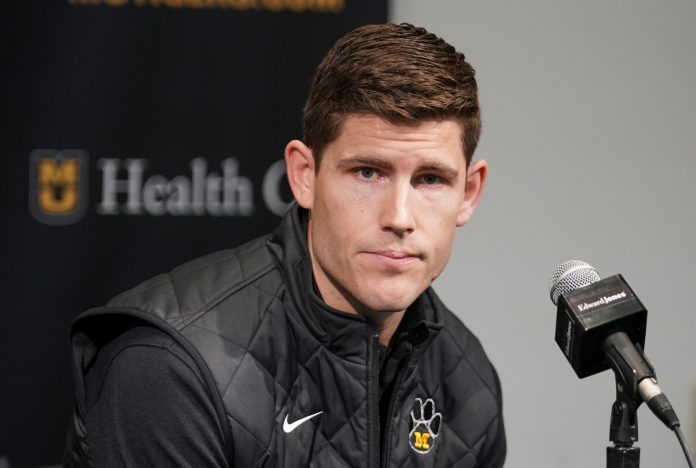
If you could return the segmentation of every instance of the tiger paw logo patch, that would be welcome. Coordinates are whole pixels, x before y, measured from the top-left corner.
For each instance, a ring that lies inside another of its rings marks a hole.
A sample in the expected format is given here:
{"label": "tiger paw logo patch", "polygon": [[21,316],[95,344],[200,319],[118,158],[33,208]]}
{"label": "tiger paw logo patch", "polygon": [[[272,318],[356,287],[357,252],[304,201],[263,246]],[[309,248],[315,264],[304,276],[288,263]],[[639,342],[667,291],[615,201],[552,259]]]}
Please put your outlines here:
{"label": "tiger paw logo patch", "polygon": [[420,398],[416,398],[411,412],[412,428],[409,434],[409,444],[414,451],[420,454],[426,454],[431,451],[438,436],[442,419],[441,413],[435,411],[435,405],[433,400],[429,398],[425,402]]}

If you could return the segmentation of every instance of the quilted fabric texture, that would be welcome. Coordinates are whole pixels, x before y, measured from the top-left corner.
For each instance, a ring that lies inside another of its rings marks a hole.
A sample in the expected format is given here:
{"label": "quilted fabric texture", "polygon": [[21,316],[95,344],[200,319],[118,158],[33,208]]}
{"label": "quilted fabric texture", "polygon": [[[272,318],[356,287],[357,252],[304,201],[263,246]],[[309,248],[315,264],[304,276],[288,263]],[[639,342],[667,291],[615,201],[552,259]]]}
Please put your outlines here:
{"label": "quilted fabric texture", "polygon": [[[446,309],[431,289],[417,300],[427,320],[417,331],[416,344],[394,396],[394,409],[387,424],[386,447],[379,447],[377,393],[377,341],[375,332],[363,317],[335,311],[314,295],[300,212],[294,207],[272,237],[258,239],[240,247],[203,257],[155,278],[113,299],[105,307],[86,312],[74,323],[73,340],[76,367],[79,423],[81,366],[99,351],[98,329],[108,320],[135,319],[151,323],[170,334],[190,352],[209,381],[210,392],[224,429],[231,467],[377,467],[381,466],[454,467],[503,466],[505,447],[498,379],[476,338]],[[412,412],[417,398],[433,400],[429,412],[441,414],[432,425],[423,419],[416,437]],[[319,413],[287,434],[283,429],[284,422],[293,421]]]}

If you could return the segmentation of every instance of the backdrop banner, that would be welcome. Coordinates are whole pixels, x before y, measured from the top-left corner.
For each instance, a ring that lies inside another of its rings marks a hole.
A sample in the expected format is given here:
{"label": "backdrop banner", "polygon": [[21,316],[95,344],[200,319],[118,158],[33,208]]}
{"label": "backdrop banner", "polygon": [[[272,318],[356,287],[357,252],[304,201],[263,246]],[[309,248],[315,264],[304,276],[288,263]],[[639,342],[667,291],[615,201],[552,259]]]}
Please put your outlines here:
{"label": "backdrop banner", "polygon": [[313,70],[336,39],[358,25],[387,21],[387,0],[47,0],[3,2],[1,14],[0,72],[3,146],[2,247],[2,326],[0,332],[0,468],[59,463],[72,403],[72,386],[69,362],[69,324],[80,311],[103,304],[115,294],[194,257],[238,244],[272,230],[291,200],[282,159],[285,143],[301,136],[301,112]]}

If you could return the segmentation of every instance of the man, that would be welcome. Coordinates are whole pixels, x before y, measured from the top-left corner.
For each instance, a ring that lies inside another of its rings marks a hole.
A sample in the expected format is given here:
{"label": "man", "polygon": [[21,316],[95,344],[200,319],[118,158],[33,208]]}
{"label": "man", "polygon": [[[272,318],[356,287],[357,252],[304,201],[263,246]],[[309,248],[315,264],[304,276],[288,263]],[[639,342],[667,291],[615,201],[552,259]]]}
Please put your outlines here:
{"label": "man", "polygon": [[481,129],[474,70],[453,47],[425,30],[408,25],[385,24],[360,27],[338,41],[317,69],[304,112],[304,141],[290,141],[285,150],[288,179],[296,202],[273,235],[196,260],[149,281],[76,319],[73,331],[77,403],[67,463],[100,466],[373,467],[502,467],[506,451],[499,382],[478,341],[439,300],[430,286],[448,261],[456,227],[466,224],[475,209],[486,179],[487,163],[471,160]]}

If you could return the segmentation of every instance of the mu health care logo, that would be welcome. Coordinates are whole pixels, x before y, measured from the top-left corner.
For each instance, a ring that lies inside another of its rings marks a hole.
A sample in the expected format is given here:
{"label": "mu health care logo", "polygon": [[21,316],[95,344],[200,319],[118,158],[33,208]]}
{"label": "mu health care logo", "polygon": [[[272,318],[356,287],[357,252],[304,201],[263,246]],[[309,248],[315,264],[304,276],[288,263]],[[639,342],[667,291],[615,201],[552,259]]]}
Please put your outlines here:
{"label": "mu health care logo", "polygon": [[86,151],[80,150],[34,150],[30,155],[30,168],[29,175],[30,195],[29,206],[31,214],[39,221],[47,224],[60,225],[75,223],[87,213],[88,173],[88,156]]}
{"label": "mu health care logo", "polygon": [[434,446],[435,440],[438,437],[442,419],[441,413],[435,411],[435,406],[434,401],[430,398],[424,401],[420,398],[416,398],[411,412],[412,428],[409,434],[409,444],[414,451],[420,454],[426,454],[430,452]]}
{"label": "mu health care logo", "polygon": [[[101,200],[95,205],[96,215],[112,216],[116,215],[133,216],[147,215],[154,216],[252,216],[256,210],[253,181],[239,173],[239,161],[231,156],[219,162],[221,171],[209,170],[207,160],[201,156],[189,161],[190,173],[171,178],[156,174],[145,177],[148,160],[144,158],[130,158],[123,160],[115,158],[96,159],[96,165],[101,173],[101,185],[95,190],[101,193]],[[30,152],[29,189],[29,206],[31,214],[40,222],[52,225],[69,225],[83,218],[88,210],[88,178],[89,172],[87,151],[74,149],[70,150],[38,149]],[[268,167],[263,177],[261,191],[265,207],[273,214],[282,217],[291,205],[291,201],[287,201],[283,185],[285,178],[285,164],[283,160],[277,160]]]}

